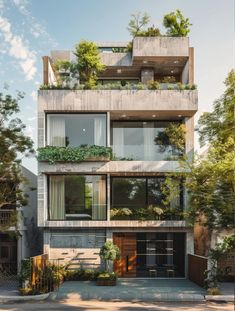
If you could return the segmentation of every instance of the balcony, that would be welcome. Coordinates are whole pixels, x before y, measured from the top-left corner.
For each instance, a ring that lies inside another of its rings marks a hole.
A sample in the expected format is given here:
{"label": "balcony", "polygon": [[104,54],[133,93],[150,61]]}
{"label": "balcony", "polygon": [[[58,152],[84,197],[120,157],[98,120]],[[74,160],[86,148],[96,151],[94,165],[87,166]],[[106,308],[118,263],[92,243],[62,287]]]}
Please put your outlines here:
{"label": "balcony", "polygon": [[110,112],[115,115],[116,113],[123,114],[134,113],[137,117],[147,113],[158,113],[158,117],[173,117],[180,115],[187,117],[193,116],[197,110],[198,95],[197,90],[117,90],[39,90],[38,105],[39,113],[44,111],[53,112],[69,112],[73,111],[88,112]]}

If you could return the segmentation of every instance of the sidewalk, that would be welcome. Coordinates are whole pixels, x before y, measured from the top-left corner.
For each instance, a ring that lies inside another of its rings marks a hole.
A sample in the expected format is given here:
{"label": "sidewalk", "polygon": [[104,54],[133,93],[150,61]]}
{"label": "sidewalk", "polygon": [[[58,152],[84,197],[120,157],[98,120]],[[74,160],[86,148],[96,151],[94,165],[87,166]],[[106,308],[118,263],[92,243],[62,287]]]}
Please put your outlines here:
{"label": "sidewalk", "polygon": [[96,282],[86,281],[82,282],[76,281],[71,281],[63,283],[59,289],[55,298],[58,300],[88,300],[111,301],[127,301],[131,302],[141,301],[145,302],[156,301],[194,301],[200,302],[204,301],[205,290],[188,280],[182,279],[169,280],[165,279],[119,279],[116,286],[109,286],[105,287],[101,286],[96,286]]}
{"label": "sidewalk", "polygon": [[221,293],[220,295],[206,295],[205,297],[207,301],[215,301],[235,302],[235,284],[231,282],[226,282],[222,283],[219,283],[219,286]]}

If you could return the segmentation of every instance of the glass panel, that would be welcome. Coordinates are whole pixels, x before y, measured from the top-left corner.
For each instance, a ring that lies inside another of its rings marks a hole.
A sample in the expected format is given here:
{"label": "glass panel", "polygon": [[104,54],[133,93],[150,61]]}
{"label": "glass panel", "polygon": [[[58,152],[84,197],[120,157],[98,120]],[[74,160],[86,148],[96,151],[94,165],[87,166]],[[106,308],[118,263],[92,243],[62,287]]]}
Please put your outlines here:
{"label": "glass panel", "polygon": [[117,159],[126,159],[154,161],[166,160],[170,160],[173,156],[177,156],[177,153],[172,146],[162,146],[156,145],[155,140],[158,134],[164,130],[168,126],[170,122],[166,121],[131,121],[123,121],[121,122],[117,121],[113,121],[112,126],[112,139],[113,151]]}
{"label": "glass panel", "polygon": [[151,232],[149,233],[137,233],[137,256],[136,263],[137,277],[184,277],[185,261],[185,233],[159,233]]}
{"label": "glass panel", "polygon": [[175,186],[170,193],[169,203],[167,207],[163,204],[163,200],[166,199],[162,189],[165,179],[164,177],[135,178],[131,177],[126,177],[122,178],[118,177],[114,177],[112,180],[111,209],[111,219],[128,220],[178,220],[182,219],[183,199],[181,198],[183,193],[180,189],[180,183],[178,180]]}
{"label": "glass panel", "polygon": [[50,176],[49,189],[49,214],[50,220],[63,220],[67,219],[72,220],[106,220],[106,180],[105,176],[77,175],[56,175],[54,176]]}
{"label": "glass panel", "polygon": [[162,192],[161,187],[164,182],[165,178],[148,178],[148,204],[151,205],[163,207],[162,201],[164,198],[164,196]]}
{"label": "glass panel", "polygon": [[47,139],[48,145],[59,146],[67,146],[76,147],[82,145],[93,145],[106,146],[106,114],[82,114],[64,115],[49,114],[47,118],[48,122],[47,121],[48,130],[47,134]]}

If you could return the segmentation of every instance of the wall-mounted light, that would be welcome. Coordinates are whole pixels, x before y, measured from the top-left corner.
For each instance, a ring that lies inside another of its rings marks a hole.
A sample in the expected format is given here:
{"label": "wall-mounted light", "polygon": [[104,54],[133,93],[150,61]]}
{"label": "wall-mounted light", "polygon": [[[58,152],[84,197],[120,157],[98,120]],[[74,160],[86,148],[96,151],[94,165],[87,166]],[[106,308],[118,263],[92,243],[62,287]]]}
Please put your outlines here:
{"label": "wall-mounted light", "polygon": [[175,59],[174,64],[178,64],[179,62],[180,61],[176,60]]}
{"label": "wall-mounted light", "polygon": [[122,115],[120,116],[124,118],[127,116],[124,114]]}
{"label": "wall-mounted light", "polygon": [[154,118],[157,116],[154,114],[151,116]]}
{"label": "wall-mounted light", "polygon": [[171,69],[171,73],[174,73],[173,69],[172,71]]}
{"label": "wall-mounted light", "polygon": [[145,60],[144,59],[143,64],[147,64],[148,62],[149,61]]}
{"label": "wall-mounted light", "polygon": [[177,116],[180,118],[183,116],[180,114]]}
{"label": "wall-mounted light", "polygon": [[121,69],[117,69],[117,73],[119,74],[123,71]]}

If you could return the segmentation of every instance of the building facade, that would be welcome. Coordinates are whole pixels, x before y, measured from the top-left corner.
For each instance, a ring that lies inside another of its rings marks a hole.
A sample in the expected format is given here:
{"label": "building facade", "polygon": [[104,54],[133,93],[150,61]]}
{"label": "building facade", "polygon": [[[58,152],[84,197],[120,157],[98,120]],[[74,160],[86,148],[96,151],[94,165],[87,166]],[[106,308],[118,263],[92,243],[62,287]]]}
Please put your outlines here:
{"label": "building facade", "polygon": [[[6,275],[13,275],[19,272],[21,264],[21,260],[33,256],[40,254],[42,250],[42,236],[37,226],[37,176],[23,166],[21,166],[22,175],[26,178],[27,182],[20,185],[23,192],[27,197],[27,205],[18,207],[14,204],[8,204],[0,209],[0,227],[5,229],[0,234],[0,280],[5,279]],[[16,226],[8,226],[8,223],[11,223],[12,212],[17,217]]]}
{"label": "building facade", "polygon": [[[39,161],[38,192],[38,225],[44,229],[44,253],[49,253],[49,258],[71,263],[75,262],[81,267],[100,267],[99,250],[106,240],[113,240],[121,249],[121,259],[115,264],[114,269],[121,277],[187,277],[187,253],[194,253],[193,232],[183,218],[183,211],[187,206],[187,196],[183,188],[179,183],[177,195],[173,195],[168,207],[161,205],[164,198],[162,188],[167,174],[180,170],[178,160],[181,155],[179,150],[168,143],[163,146],[158,144],[158,139],[170,124],[184,124],[186,129],[184,152],[189,158],[193,151],[194,143],[194,115],[197,110],[197,90],[193,88],[194,64],[193,48],[189,47],[189,38],[153,37],[136,37],[133,41],[133,52],[125,52],[126,42],[114,42],[98,43],[102,62],[106,65],[106,69],[99,77],[100,88],[93,90],[69,90],[48,89],[40,90],[38,94],[38,144],[40,148],[48,146],[67,147],[76,147],[87,145],[111,147],[113,152],[113,159],[92,158],[76,163],[67,161],[51,164],[45,161]],[[56,83],[56,75],[53,69],[53,63],[58,60],[73,60],[73,53],[69,51],[52,51],[50,57],[43,57],[44,73],[44,84],[51,86]],[[159,81],[158,87],[143,87],[149,85],[155,81]],[[110,87],[118,82],[122,84],[122,89]]]}

